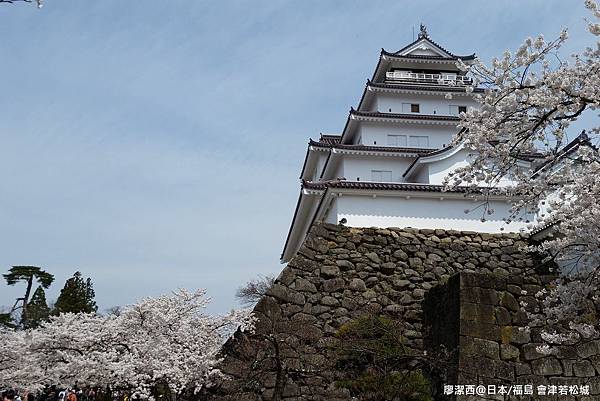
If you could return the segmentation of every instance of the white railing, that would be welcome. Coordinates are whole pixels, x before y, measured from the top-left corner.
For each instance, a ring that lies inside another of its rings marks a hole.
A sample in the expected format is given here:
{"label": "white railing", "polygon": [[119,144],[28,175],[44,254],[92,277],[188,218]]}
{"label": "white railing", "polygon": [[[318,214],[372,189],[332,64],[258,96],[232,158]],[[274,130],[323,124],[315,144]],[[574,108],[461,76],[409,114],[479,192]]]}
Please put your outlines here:
{"label": "white railing", "polygon": [[432,83],[465,85],[471,83],[471,79],[467,78],[467,77],[454,74],[448,74],[444,73],[438,74],[416,73],[401,71],[390,71],[386,73],[386,79],[391,80],[402,80],[411,81]]}

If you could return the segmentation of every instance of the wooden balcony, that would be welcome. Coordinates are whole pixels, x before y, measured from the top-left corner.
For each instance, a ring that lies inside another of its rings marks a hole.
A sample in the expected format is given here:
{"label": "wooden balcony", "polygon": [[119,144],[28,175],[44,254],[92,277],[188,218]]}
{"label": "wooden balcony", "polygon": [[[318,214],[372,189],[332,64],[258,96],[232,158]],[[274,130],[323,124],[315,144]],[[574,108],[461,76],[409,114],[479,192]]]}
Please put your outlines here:
{"label": "wooden balcony", "polygon": [[395,81],[414,82],[431,84],[454,85],[469,85],[473,82],[471,79],[461,75],[442,73],[438,74],[420,73],[415,73],[403,71],[390,71],[386,73],[386,80],[391,81]]}

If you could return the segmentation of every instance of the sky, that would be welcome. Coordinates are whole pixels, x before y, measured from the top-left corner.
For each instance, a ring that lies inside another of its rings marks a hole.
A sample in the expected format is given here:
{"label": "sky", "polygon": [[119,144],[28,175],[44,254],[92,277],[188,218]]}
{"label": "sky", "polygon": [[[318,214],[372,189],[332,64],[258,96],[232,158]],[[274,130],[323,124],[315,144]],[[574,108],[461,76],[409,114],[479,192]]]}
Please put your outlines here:
{"label": "sky", "polygon": [[[563,54],[567,55],[595,42],[585,31],[583,0],[428,1],[338,0],[236,0],[212,1],[198,0],[88,1],[46,0],[42,10],[26,3],[0,4],[0,272],[14,265],[38,265],[57,276],[47,293],[49,301],[55,300],[65,280],[77,270],[93,281],[100,310],[179,289],[205,288],[213,301],[208,311],[219,314],[237,306],[234,290],[257,275],[278,274],[282,268],[278,261],[298,197],[300,172],[309,137],[316,139],[320,133],[340,133],[351,105],[356,107],[367,79],[372,75],[381,47],[393,52],[410,43],[421,22],[427,25],[431,38],[455,54],[477,53],[484,61],[516,47],[528,36],[556,37],[564,26],[571,36]],[[0,282],[0,305],[10,306],[23,292],[23,286],[9,287]]]}

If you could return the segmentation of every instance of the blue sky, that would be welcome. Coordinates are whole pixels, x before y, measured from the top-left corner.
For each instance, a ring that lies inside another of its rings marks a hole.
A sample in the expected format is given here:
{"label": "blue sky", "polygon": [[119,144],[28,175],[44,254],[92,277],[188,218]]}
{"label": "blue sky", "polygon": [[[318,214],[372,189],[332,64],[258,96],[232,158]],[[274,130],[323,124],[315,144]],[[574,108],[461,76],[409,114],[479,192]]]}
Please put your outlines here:
{"label": "blue sky", "polygon": [[[548,38],[556,37],[562,27],[569,27],[570,39],[565,54],[594,42],[583,26],[583,1],[518,0],[445,2],[316,0],[292,1],[117,0],[89,1],[47,0],[41,11],[29,4],[0,4],[0,89],[0,271],[15,265],[40,265],[58,278],[47,294],[50,300],[55,299],[65,279],[77,270],[93,279],[100,309],[183,288],[206,288],[214,301],[210,311],[222,312],[236,306],[234,289],[258,274],[279,273],[281,266],[278,261],[298,194],[298,177],[309,137],[341,131],[349,108],[357,104],[367,78],[372,75],[381,47],[393,52],[412,41],[412,28],[424,21],[433,39],[458,55],[477,52],[484,60],[518,46],[525,37],[542,33]],[[0,286],[0,305],[10,305],[23,289]]]}

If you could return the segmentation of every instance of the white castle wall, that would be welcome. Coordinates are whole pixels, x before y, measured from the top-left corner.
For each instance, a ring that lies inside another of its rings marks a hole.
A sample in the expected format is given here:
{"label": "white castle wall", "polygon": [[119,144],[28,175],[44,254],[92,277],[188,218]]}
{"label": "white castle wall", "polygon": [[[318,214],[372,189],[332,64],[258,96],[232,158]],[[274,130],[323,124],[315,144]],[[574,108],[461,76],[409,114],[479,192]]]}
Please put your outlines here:
{"label": "white castle wall", "polygon": [[400,95],[386,94],[378,94],[377,99],[374,103],[376,110],[370,110],[386,113],[406,113],[407,111],[403,109],[403,104],[415,103],[420,105],[420,114],[455,115],[450,109],[450,105],[457,105],[471,107],[477,107],[478,105],[470,96],[458,95],[454,94],[452,99],[446,99],[442,94],[431,95],[405,94]]}
{"label": "white castle wall", "polygon": [[360,157],[353,157],[346,155],[343,161],[344,169],[343,167],[344,177],[350,181],[371,181],[371,170],[385,170],[392,171],[392,182],[404,182],[402,175],[415,158],[389,157],[378,157],[374,156]]}
{"label": "white castle wall", "polygon": [[376,146],[388,146],[388,135],[408,135],[429,136],[429,148],[442,148],[450,144],[452,138],[457,131],[456,126],[446,125],[431,125],[407,123],[382,124],[362,123],[359,129],[361,139],[360,143],[365,145]]}
{"label": "white castle wall", "polygon": [[[481,222],[484,212],[481,201],[474,201],[470,199],[434,199],[412,197],[408,199],[397,196],[378,196],[374,198],[370,196],[357,196],[345,194],[334,200],[335,205],[326,221],[337,222],[343,218],[347,219],[346,225],[356,227],[404,227],[438,229],[449,229],[484,232],[488,233],[511,232],[516,232],[526,228],[526,222],[517,222],[506,225],[501,218],[508,216],[510,206],[507,202],[490,201],[490,207],[496,211],[493,215],[485,214],[486,222]],[[466,209],[471,211],[465,214]],[[445,196],[441,192],[440,197]]]}

